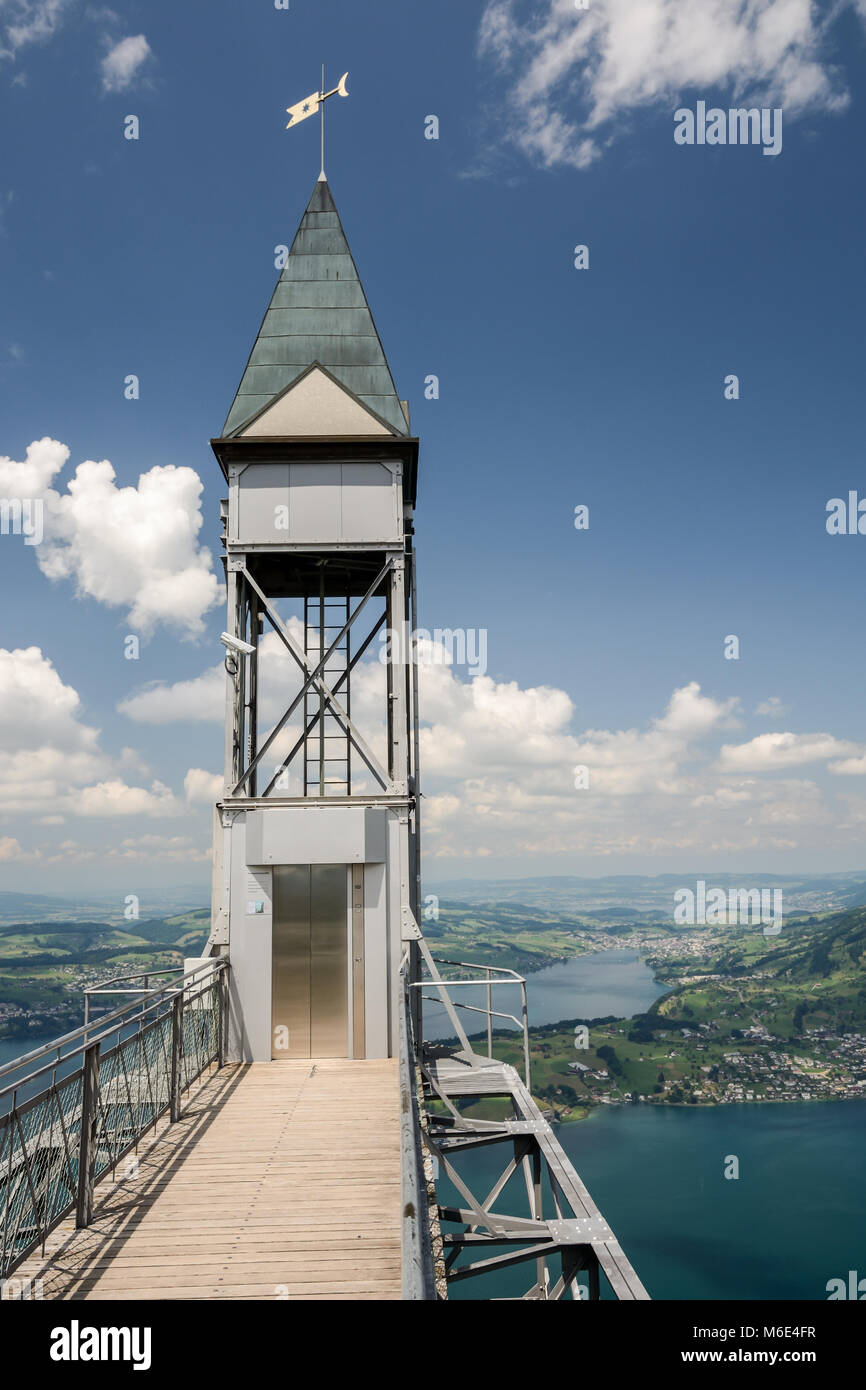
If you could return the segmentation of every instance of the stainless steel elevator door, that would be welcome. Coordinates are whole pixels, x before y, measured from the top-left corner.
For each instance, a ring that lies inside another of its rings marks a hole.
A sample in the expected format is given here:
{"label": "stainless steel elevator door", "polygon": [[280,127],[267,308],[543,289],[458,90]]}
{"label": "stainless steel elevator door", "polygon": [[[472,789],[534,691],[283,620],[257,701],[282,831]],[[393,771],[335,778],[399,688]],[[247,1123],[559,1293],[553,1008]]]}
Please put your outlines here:
{"label": "stainless steel elevator door", "polygon": [[313,865],[311,869],[311,975],[310,998],[310,1057],[348,1057],[348,871],[345,865]]}
{"label": "stainless steel elevator door", "polygon": [[348,1057],[348,874],[346,865],[314,865],[310,866],[275,866],[273,875],[272,1022],[272,1058]]}
{"label": "stainless steel elevator door", "polygon": [[273,871],[272,1008],[272,1059],[306,1058],[310,1056],[310,956],[311,952],[310,881],[310,866],[276,866]]}

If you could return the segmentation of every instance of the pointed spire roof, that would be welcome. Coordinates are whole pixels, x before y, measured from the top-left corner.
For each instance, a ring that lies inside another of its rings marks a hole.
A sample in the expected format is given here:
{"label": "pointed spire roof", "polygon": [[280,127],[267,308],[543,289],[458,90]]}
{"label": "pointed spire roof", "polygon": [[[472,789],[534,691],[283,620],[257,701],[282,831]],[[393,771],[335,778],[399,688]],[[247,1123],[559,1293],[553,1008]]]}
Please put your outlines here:
{"label": "pointed spire roof", "polygon": [[234,433],[267,406],[316,362],[327,369],[346,389],[384,421],[395,434],[405,436],[410,433],[378,333],[327,180],[319,178],[281,274],[224,427],[223,438]]}

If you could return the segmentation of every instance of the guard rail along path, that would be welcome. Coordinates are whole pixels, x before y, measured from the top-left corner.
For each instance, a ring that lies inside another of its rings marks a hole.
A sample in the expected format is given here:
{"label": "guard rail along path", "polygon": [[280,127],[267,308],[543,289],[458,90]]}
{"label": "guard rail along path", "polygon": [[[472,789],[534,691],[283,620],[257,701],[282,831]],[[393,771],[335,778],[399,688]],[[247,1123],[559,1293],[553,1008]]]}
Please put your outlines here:
{"label": "guard rail along path", "polygon": [[179,1117],[182,1093],[212,1065],[223,1065],[227,1000],[228,958],[214,958],[185,973],[170,972],[174,978],[151,989],[133,986],[143,975],[129,976],[90,993],[133,995],[131,1001],[92,1021],[77,1029],[0,1068],[0,1278],[5,1280],[73,1210],[78,1228],[86,1228],[92,1219],[95,1184],[118,1166],[167,1111],[173,1121]]}

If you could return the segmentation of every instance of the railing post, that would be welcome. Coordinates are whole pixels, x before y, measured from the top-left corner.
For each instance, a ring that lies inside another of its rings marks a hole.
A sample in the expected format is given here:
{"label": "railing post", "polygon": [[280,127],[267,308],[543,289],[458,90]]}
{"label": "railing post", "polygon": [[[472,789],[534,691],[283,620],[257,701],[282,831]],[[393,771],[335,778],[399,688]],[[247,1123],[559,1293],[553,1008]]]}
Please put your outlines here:
{"label": "railing post", "polygon": [[525,980],[521,984],[522,1019],[523,1023],[524,1047],[525,1084],[528,1091],[531,1091],[530,1070],[530,1050],[528,1024],[527,997]]}
{"label": "railing post", "polygon": [[493,1055],[492,1048],[492,998],[491,975],[490,967],[486,967],[486,997],[487,1019],[488,1051],[488,1057],[492,1059]]}
{"label": "railing post", "polygon": [[228,982],[228,972],[224,967],[218,970],[216,984],[218,1003],[218,1068],[221,1069],[225,1064],[227,1048],[227,1040],[229,1009]]}
{"label": "railing post", "polygon": [[92,1220],[98,1112],[99,1057],[100,1044],[96,1042],[85,1049],[83,1063],[82,1104],[79,1148],[78,1183],[76,1210],[76,1228],[86,1228]]}
{"label": "railing post", "polygon": [[172,1010],[172,1038],[170,1094],[170,1119],[173,1123],[180,1119],[181,1105],[183,1050],[183,987],[173,999]]}
{"label": "railing post", "polygon": [[[412,1027],[413,1058],[419,1054],[422,1046],[423,1038],[423,990],[419,988],[410,990],[410,1012]],[[421,954],[417,942],[411,942],[409,948],[409,962],[410,966],[408,978],[410,982],[420,982],[422,977]]]}

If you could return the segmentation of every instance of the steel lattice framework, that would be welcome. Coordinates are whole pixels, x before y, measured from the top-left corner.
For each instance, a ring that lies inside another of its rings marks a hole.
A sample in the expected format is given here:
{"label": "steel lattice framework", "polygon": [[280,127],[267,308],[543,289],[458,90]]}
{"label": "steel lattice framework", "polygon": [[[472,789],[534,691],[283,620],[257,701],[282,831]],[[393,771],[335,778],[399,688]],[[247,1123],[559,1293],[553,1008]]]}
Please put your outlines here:
{"label": "steel lattice framework", "polygon": [[[521,1296],[526,1300],[600,1299],[603,1279],[614,1299],[643,1301],[650,1297],[532,1096],[525,980],[511,971],[497,971],[494,979],[491,967],[435,959],[424,941],[419,948],[426,967],[426,978],[414,986],[418,993],[430,987],[446,1009],[460,1047],[420,1044],[417,1052],[423,1084],[424,1110],[421,1122],[424,1142],[457,1195],[457,1201],[439,1201],[437,1216],[443,1229],[444,1270],[448,1284],[478,1278],[513,1266],[532,1265],[534,1276]],[[509,1018],[523,1029],[525,1076],[493,1057],[492,1018]],[[466,1155],[491,1146],[505,1150],[499,1176],[483,1197],[474,1192],[459,1160]],[[487,1015],[488,1056],[475,1052],[461,1024],[457,1008]],[[521,990],[521,1019],[491,1009],[492,987],[518,984]],[[474,1119],[459,1108],[463,1103],[496,1098],[509,1113],[502,1120]],[[450,991],[481,982],[487,990],[487,1008],[453,1002]],[[444,980],[438,965],[459,966],[463,979]],[[476,981],[466,978],[467,971],[475,971]]]}

